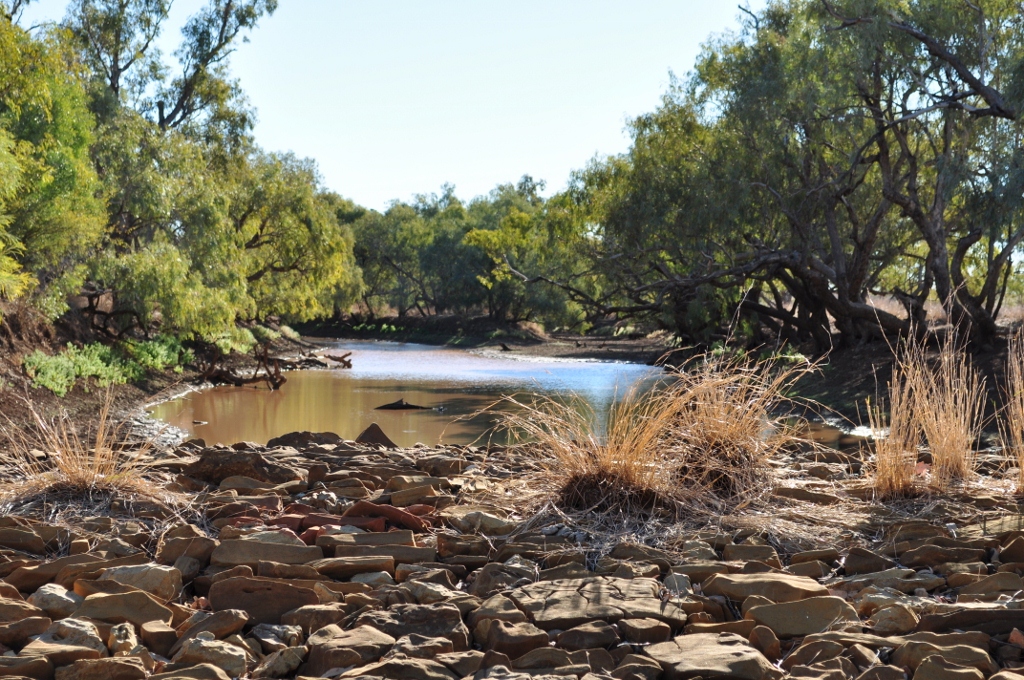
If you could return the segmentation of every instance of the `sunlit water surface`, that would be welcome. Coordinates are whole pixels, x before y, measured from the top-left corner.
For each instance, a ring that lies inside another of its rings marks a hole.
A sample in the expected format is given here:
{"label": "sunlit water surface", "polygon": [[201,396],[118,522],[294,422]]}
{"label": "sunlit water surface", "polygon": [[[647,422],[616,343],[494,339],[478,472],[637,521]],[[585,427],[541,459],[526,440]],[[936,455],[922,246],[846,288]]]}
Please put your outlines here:
{"label": "sunlit water surface", "polygon": [[[398,446],[410,446],[416,442],[468,444],[488,435],[494,416],[470,417],[505,396],[536,394],[561,398],[574,395],[590,404],[601,426],[610,406],[635,385],[651,385],[663,372],[655,368],[638,364],[498,355],[405,343],[347,341],[327,344],[332,353],[352,352],[353,369],[293,371],[287,374],[289,380],[276,392],[263,387],[217,387],[195,392],[152,407],[151,415],[210,443],[262,442],[291,431],[330,431],[351,439],[375,421]],[[401,399],[431,409],[413,411],[379,411],[374,408]]]}

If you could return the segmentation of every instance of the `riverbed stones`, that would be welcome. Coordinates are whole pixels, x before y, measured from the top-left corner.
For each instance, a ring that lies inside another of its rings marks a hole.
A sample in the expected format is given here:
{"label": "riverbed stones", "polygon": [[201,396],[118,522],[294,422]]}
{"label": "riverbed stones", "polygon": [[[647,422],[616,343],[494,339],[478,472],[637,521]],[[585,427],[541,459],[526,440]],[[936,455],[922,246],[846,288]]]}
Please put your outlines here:
{"label": "riverbed stones", "polygon": [[161,600],[167,601],[176,599],[182,589],[182,574],[177,568],[152,563],[112,567],[103,570],[98,580],[111,580],[122,584],[131,586],[150,593]]}
{"label": "riverbed stones", "polygon": [[545,630],[566,629],[593,621],[615,622],[625,618],[650,618],[665,622],[675,629],[681,628],[686,622],[688,612],[698,612],[703,608],[699,602],[678,598],[666,602],[660,599],[660,585],[656,580],[647,578],[630,579],[600,576],[589,578],[560,580],[530,584],[513,590],[509,595],[514,604],[538,627]]}
{"label": "riverbed stones", "polygon": [[149,621],[157,621],[169,624],[174,618],[173,611],[156,600],[146,592],[136,591],[127,593],[113,594],[99,593],[86,597],[76,612],[76,617],[114,623],[130,622],[138,627]]}
{"label": "riverbed stones", "polygon": [[245,651],[241,648],[229,643],[215,640],[210,632],[203,632],[183,644],[178,652],[171,660],[175,666],[182,667],[207,663],[224,670],[229,676],[237,678],[245,674],[247,667],[247,659]]}
{"label": "riverbed stones", "polygon": [[299,672],[304,676],[321,677],[331,669],[366,665],[380,659],[396,643],[396,639],[372,626],[360,626],[348,631],[332,624],[321,628],[309,636],[307,643],[310,651],[306,662]]}
{"label": "riverbed stones", "polygon": [[272,462],[259,453],[252,451],[239,451],[231,449],[205,449],[197,460],[184,468],[182,472],[189,477],[212,484],[218,484],[226,478],[234,476],[245,476],[275,485],[302,480],[303,476],[294,469]]}
{"label": "riverbed stones", "polygon": [[808,598],[828,595],[828,589],[811,578],[780,573],[740,574],[712,574],[701,586],[705,595],[719,595],[734,601],[740,602],[753,595],[758,595],[776,603],[792,602]]}
{"label": "riverbed stones", "polygon": [[389,610],[368,612],[356,619],[355,626],[370,626],[397,639],[405,635],[417,634],[429,637],[445,637],[452,641],[455,651],[463,651],[469,649],[469,632],[462,620],[462,613],[456,606],[449,604],[420,605],[416,604],[400,604],[392,606]]}
{"label": "riverbed stones", "polygon": [[737,635],[725,633],[721,634],[697,634],[678,636],[671,641],[652,645],[644,652],[662,666],[665,680],[690,680],[694,678],[726,678],[736,680],[779,680],[785,673],[776,668],[744,639]]}
{"label": "riverbed stones", "polygon": [[210,604],[215,611],[226,610],[240,610],[245,612],[253,623],[279,624],[283,614],[303,606],[319,604],[320,600],[316,593],[311,589],[294,586],[286,582],[272,579],[236,577],[215,582],[210,588],[209,595]]}
{"label": "riverbed stones", "polygon": [[307,546],[300,541],[296,543],[287,543],[255,538],[242,538],[223,541],[212,551],[210,558],[211,564],[224,567],[247,566],[255,571],[261,561],[267,561],[285,564],[306,564],[324,558],[322,549],[317,546]]}
{"label": "riverbed stones", "polygon": [[855,609],[842,598],[830,596],[808,598],[792,602],[754,606],[747,611],[746,617],[770,629],[781,639],[800,637],[859,622],[860,620]]}

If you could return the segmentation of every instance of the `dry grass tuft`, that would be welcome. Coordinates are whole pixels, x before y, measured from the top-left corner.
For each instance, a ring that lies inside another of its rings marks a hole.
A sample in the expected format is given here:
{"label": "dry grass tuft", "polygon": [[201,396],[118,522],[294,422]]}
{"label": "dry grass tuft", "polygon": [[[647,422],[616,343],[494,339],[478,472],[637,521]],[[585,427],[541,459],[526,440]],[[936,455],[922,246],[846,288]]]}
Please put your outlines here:
{"label": "dry grass tuft", "polygon": [[595,414],[579,400],[563,401],[536,398],[528,403],[509,398],[510,409],[501,415],[500,426],[512,444],[527,444],[543,471],[536,480],[563,511],[626,515],[637,519],[668,511],[678,513],[681,509],[715,511],[746,504],[771,490],[773,474],[770,461],[798,439],[799,425],[784,417],[785,392],[808,367],[784,368],[773,362],[751,362],[706,355],[692,361],[650,391],[636,385],[610,411],[604,430],[595,425]]}
{"label": "dry grass tuft", "polygon": [[962,344],[951,334],[940,343],[937,359],[929,363],[925,347],[919,343],[909,345],[899,364],[913,396],[912,408],[932,457],[931,484],[936,490],[944,491],[970,480],[976,472],[976,448],[984,423],[985,381],[974,368]]}
{"label": "dry grass tuft", "polygon": [[1004,392],[1005,406],[999,424],[1001,442],[1004,450],[1009,452],[1016,463],[1016,491],[1018,495],[1024,494],[1024,331],[1019,330],[1011,339],[1009,344]]}
{"label": "dry grass tuft", "polygon": [[153,447],[151,440],[129,451],[124,445],[127,439],[126,427],[112,422],[112,396],[110,392],[94,424],[86,436],[82,436],[66,412],[50,420],[43,418],[31,403],[27,404],[33,416],[35,427],[30,429],[9,425],[6,434],[14,444],[11,452],[13,473],[0,484],[0,500],[6,508],[26,507],[39,504],[82,505],[108,505],[114,499],[176,505],[179,499],[147,475],[144,466]]}
{"label": "dry grass tuft", "polygon": [[885,413],[881,405],[868,403],[868,418],[874,441],[873,483],[876,496],[879,500],[888,500],[910,496],[915,492],[914,483],[918,454],[917,450],[921,437],[920,427],[915,416],[913,397],[910,386],[901,368],[896,366],[889,384],[889,416]]}

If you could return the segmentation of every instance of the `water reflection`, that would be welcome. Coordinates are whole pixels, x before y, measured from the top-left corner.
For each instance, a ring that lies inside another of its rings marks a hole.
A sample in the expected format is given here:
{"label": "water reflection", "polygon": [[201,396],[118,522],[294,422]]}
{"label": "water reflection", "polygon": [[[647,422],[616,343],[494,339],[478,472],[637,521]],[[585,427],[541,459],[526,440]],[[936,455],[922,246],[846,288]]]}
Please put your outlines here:
{"label": "water reflection", "polygon": [[[597,413],[605,414],[615,399],[639,381],[653,381],[661,371],[637,364],[482,355],[462,350],[401,343],[367,342],[341,342],[328,345],[335,352],[353,351],[354,368],[350,370],[290,372],[288,382],[275,392],[256,387],[216,387],[155,406],[152,415],[211,443],[258,442],[295,430],[330,431],[351,439],[372,422],[376,422],[399,446],[409,446],[417,442],[470,444],[490,427],[490,418],[458,419],[481,410],[507,394],[524,393],[559,395],[575,394],[588,401]],[[401,399],[433,410],[411,411],[375,411],[376,407]]]}

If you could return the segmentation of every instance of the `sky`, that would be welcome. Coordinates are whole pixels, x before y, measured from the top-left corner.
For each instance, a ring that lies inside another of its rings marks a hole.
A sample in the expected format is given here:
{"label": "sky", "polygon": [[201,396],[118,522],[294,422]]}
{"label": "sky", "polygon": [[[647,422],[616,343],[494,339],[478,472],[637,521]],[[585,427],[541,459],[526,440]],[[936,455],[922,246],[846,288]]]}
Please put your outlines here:
{"label": "sky", "polygon": [[[256,140],[263,148],[316,159],[326,187],[362,205],[383,211],[393,200],[411,201],[416,194],[439,193],[443,183],[454,184],[457,195],[466,200],[528,174],[547,183],[547,195],[564,188],[573,170],[583,168],[592,158],[625,152],[629,148],[628,120],[656,108],[673,72],[682,77],[692,69],[702,45],[711,35],[738,28],[740,13],[735,0],[436,0],[280,0],[278,11],[263,20],[231,58],[231,68],[257,112]],[[176,0],[160,42],[165,55],[173,52],[186,18],[200,8],[204,0]],[[63,18],[67,0],[38,0],[28,7],[21,23],[25,26]],[[745,0],[744,6],[759,10],[765,0]]]}

